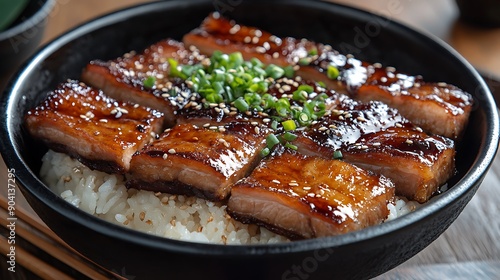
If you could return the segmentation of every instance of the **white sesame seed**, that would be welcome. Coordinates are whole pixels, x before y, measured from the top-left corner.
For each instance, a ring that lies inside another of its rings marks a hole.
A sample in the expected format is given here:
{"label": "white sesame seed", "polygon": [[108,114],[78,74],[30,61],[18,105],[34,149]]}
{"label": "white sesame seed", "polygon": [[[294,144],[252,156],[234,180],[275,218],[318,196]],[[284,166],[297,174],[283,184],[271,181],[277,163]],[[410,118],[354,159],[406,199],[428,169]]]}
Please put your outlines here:
{"label": "white sesame seed", "polygon": [[367,120],[363,117],[360,116],[356,118],[357,120],[363,122]]}
{"label": "white sesame seed", "polygon": [[176,152],[176,150],[172,148],[173,149],[169,149],[168,152],[168,153],[173,154],[177,153]]}
{"label": "white sesame seed", "polygon": [[260,133],[260,128],[259,127],[255,127],[254,130],[255,133],[258,134]]}
{"label": "white sesame seed", "polygon": [[272,180],[273,183],[280,184],[280,181],[276,180]]}
{"label": "white sesame seed", "polygon": [[436,84],[440,87],[446,87],[447,85],[448,84],[444,82],[440,82]]}
{"label": "white sesame seed", "polygon": [[272,55],[273,58],[276,59],[279,57],[279,53],[278,52],[274,52]]}
{"label": "white sesame seed", "polygon": [[165,161],[168,157],[168,154],[166,153],[164,153],[162,157]]}
{"label": "white sesame seed", "polygon": [[409,139],[408,138],[405,142],[410,145],[413,144],[413,141]]}
{"label": "white sesame seed", "polygon": [[272,120],[268,118],[264,118],[262,121],[264,122],[262,123],[268,123]]}

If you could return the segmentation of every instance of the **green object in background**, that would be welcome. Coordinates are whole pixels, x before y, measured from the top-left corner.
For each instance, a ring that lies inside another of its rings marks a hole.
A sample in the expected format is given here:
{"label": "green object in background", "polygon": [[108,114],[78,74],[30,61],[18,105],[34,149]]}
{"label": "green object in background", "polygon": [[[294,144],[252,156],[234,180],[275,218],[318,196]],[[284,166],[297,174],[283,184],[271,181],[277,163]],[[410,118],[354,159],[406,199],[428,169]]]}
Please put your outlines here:
{"label": "green object in background", "polygon": [[19,16],[23,11],[28,4],[29,0],[0,0],[0,31],[2,31],[10,26]]}

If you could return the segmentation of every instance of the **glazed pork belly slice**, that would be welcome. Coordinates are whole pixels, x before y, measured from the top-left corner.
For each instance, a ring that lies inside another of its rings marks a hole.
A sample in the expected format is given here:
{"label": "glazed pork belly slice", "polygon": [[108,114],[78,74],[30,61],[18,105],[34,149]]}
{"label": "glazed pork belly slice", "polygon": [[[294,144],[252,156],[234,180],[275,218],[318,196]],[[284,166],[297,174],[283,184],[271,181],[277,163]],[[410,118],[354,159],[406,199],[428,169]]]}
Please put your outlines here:
{"label": "glazed pork belly slice", "polygon": [[163,116],[160,112],[135,104],[118,102],[106,96],[103,92],[76,81],[69,81],[62,84],[55,90],[49,93],[48,97],[39,105],[28,112],[25,118],[25,125],[32,136],[46,143],[48,147],[58,152],[66,153],[93,169],[111,173],[124,173],[128,171],[132,155],[152,140],[156,133],[161,132],[161,125],[163,121]]}
{"label": "glazed pork belly slice", "polygon": [[340,157],[345,161],[389,178],[394,181],[397,194],[422,203],[426,201],[453,175],[455,150],[453,140],[439,136],[432,136],[427,134],[397,113],[397,111],[378,101],[363,103],[344,98],[331,113],[318,120],[318,122],[302,132],[294,143],[301,153],[329,158]]}
{"label": "glazed pork belly slice", "polygon": [[227,211],[234,218],[245,223],[255,223],[293,239],[310,238],[337,235],[361,229],[381,223],[386,219],[388,212],[387,204],[394,200],[394,186],[390,180],[382,176],[376,176],[355,166],[339,160],[321,158],[303,155],[289,149],[277,149],[271,156],[263,160],[251,174],[234,185],[228,203]]}
{"label": "glazed pork belly slice", "polygon": [[189,124],[179,124],[164,132],[159,139],[150,144],[133,156],[131,163],[130,176],[127,186],[133,188],[178,194],[193,195],[214,201],[220,201],[226,199],[230,191],[231,185],[248,174],[255,166],[260,159],[261,150],[265,145],[265,138],[270,133],[268,129],[248,123],[233,123],[224,125],[204,128]]}
{"label": "glazed pork belly slice", "polygon": [[[192,47],[192,51],[185,48],[182,43],[170,39],[166,39],[150,46],[139,54],[132,52],[114,60],[110,61],[95,60],[90,62],[83,71],[82,80],[93,86],[101,89],[108,95],[118,100],[134,102],[157,110],[164,113],[166,126],[174,126],[176,117],[176,110],[183,107],[188,103],[199,99],[199,95],[192,93],[180,80],[173,80],[168,77],[170,66],[168,59],[172,58],[182,64],[193,64],[202,61],[205,57]],[[172,89],[174,84],[176,88]]]}
{"label": "glazed pork belly slice", "polygon": [[402,115],[428,132],[455,139],[459,138],[466,126],[473,102],[471,95],[454,86],[443,83],[427,83],[419,76],[411,76],[399,73],[393,67],[383,68],[379,63],[371,64],[359,60],[350,55],[343,55],[329,46],[302,39],[298,39],[289,37],[281,38],[259,29],[238,24],[221,17],[216,13],[207,17],[200,27],[185,35],[183,39],[186,46],[196,46],[203,54],[212,54],[216,49],[225,52],[242,52],[245,59],[256,57],[267,64],[276,64],[282,66],[292,65],[297,68],[296,74],[306,79],[324,82],[330,88],[362,101],[373,100],[382,101],[399,110]]}

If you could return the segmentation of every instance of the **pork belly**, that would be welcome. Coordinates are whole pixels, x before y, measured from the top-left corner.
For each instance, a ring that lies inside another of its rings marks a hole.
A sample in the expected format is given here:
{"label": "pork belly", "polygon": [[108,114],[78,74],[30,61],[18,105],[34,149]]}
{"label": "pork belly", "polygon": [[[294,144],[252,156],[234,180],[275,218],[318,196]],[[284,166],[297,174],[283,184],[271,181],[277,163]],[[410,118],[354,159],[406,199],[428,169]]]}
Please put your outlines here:
{"label": "pork belly", "polygon": [[419,202],[425,202],[453,175],[455,150],[453,140],[439,136],[430,136],[404,118],[395,110],[380,102],[360,103],[345,97],[331,113],[318,120],[318,122],[302,132],[294,143],[301,153],[329,158],[340,157],[345,161],[356,165],[362,168],[387,177],[394,181],[396,188],[396,193]]}
{"label": "pork belly", "polygon": [[131,176],[127,186],[133,188],[172,193],[179,194],[194,195],[214,201],[224,200],[230,192],[231,185],[249,173],[261,157],[260,153],[265,144],[265,138],[269,133],[268,129],[247,123],[232,123],[221,126],[201,127],[190,124],[179,124],[165,131],[159,139],[150,144],[133,156],[130,170]]}
{"label": "pork belly", "polygon": [[191,64],[199,62],[205,58],[196,49],[189,50],[185,48],[182,43],[170,39],[166,39],[150,46],[141,53],[130,52],[121,57],[111,61],[94,60],[87,65],[82,74],[82,80],[93,86],[101,89],[108,95],[118,100],[134,102],[157,110],[165,114],[165,120],[167,127],[175,124],[177,110],[194,101],[199,101],[199,95],[193,93],[178,79],[171,79],[169,75],[171,66],[168,59],[172,58],[182,64]]}
{"label": "pork belly", "polygon": [[227,211],[234,218],[245,223],[255,223],[278,233],[294,239],[319,237],[336,235],[362,229],[369,226],[379,224],[385,220],[388,214],[387,204],[394,199],[394,187],[391,181],[382,176],[377,176],[345,162],[338,160],[307,156],[300,154],[288,149],[277,149],[275,153],[262,161],[250,176],[240,181],[233,186],[228,203]]}
{"label": "pork belly", "polygon": [[55,90],[49,93],[48,97],[38,106],[29,111],[25,117],[25,124],[30,134],[46,143],[48,147],[58,152],[66,153],[93,169],[111,173],[124,173],[128,171],[132,155],[152,140],[156,133],[160,133],[163,116],[160,112],[135,104],[118,102],[104,95],[102,91],[97,90],[77,81],[69,81],[62,84]]}
{"label": "pork belly", "polygon": [[455,139],[460,137],[466,125],[472,106],[472,99],[471,95],[454,86],[443,83],[427,83],[419,76],[411,76],[399,73],[392,67],[384,68],[378,63],[372,64],[358,60],[350,55],[343,55],[329,46],[303,39],[298,39],[289,37],[281,38],[259,29],[238,24],[234,21],[230,21],[215,13],[205,19],[201,26],[183,37],[183,41],[188,46],[196,46],[203,54],[212,54],[216,49],[225,52],[242,52],[246,60],[255,56],[267,64],[276,64],[282,66],[292,65],[296,67],[296,74],[303,78],[323,82],[331,89],[348,94],[354,98],[365,101],[370,100],[380,100],[399,110],[402,115],[428,132]]}

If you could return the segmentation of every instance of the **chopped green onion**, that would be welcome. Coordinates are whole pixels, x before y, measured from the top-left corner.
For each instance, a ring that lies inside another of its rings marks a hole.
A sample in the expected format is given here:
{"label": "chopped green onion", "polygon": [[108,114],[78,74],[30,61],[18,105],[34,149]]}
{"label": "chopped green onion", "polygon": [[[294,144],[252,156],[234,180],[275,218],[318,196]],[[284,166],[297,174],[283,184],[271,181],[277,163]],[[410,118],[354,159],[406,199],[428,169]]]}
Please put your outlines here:
{"label": "chopped green onion", "polygon": [[268,149],[272,149],[275,145],[279,144],[280,142],[276,135],[275,134],[271,134],[266,137],[266,144]]}
{"label": "chopped green onion", "polygon": [[316,47],[314,47],[310,50],[309,50],[308,54],[309,56],[313,56],[318,55],[318,51]]}
{"label": "chopped green onion", "polygon": [[146,88],[150,89],[154,87],[156,80],[157,79],[153,76],[148,76],[143,82],[143,86]]}
{"label": "chopped green onion", "polygon": [[178,61],[172,58],[170,58],[169,57],[168,62],[170,66],[170,75],[176,77],[178,77],[184,80],[185,80],[189,77],[188,76],[178,69]]}
{"label": "chopped green onion", "polygon": [[333,157],[335,159],[341,159],[343,156],[341,151],[340,150],[336,150],[335,152],[334,150]]}
{"label": "chopped green onion", "polygon": [[301,58],[298,63],[299,63],[299,65],[305,66],[310,64],[311,60],[311,58],[307,57],[303,57],[305,58]]}
{"label": "chopped green onion", "polygon": [[285,146],[285,147],[289,148],[293,150],[297,150],[299,148],[297,146],[290,143],[286,143]]}
{"label": "chopped green onion", "polygon": [[286,131],[295,130],[296,128],[296,124],[294,120],[287,120],[283,122],[282,123],[283,127],[285,130]]}
{"label": "chopped green onion", "polygon": [[288,66],[282,69],[284,69],[284,75],[285,77],[290,78],[294,77],[295,73],[295,71],[292,66],[288,65],[290,66]]}
{"label": "chopped green onion", "polygon": [[339,75],[339,71],[335,66],[331,65],[329,65],[327,69],[327,76],[328,78],[334,80],[332,79],[337,79],[337,78]]}
{"label": "chopped green onion", "polygon": [[323,88],[326,88],[326,84],[322,81],[318,81],[317,84]]}
{"label": "chopped green onion", "polygon": [[268,76],[274,78],[272,79],[277,79],[281,78],[285,74],[285,70],[282,68],[273,64],[271,64],[266,67],[265,71],[267,75]]}
{"label": "chopped green onion", "polygon": [[234,101],[234,105],[240,112],[244,112],[248,111],[249,107],[248,103],[241,97]]}
{"label": "chopped green onion", "polygon": [[270,149],[266,147],[265,148],[261,150],[261,156],[265,157],[270,154]]}
{"label": "chopped green onion", "polygon": [[285,132],[282,136],[283,139],[287,141],[291,141],[289,142],[296,140],[298,136],[294,134],[287,131],[288,132]]}
{"label": "chopped green onion", "polygon": [[278,122],[275,120],[274,119],[271,123],[271,127],[273,130],[277,130],[278,126]]}

